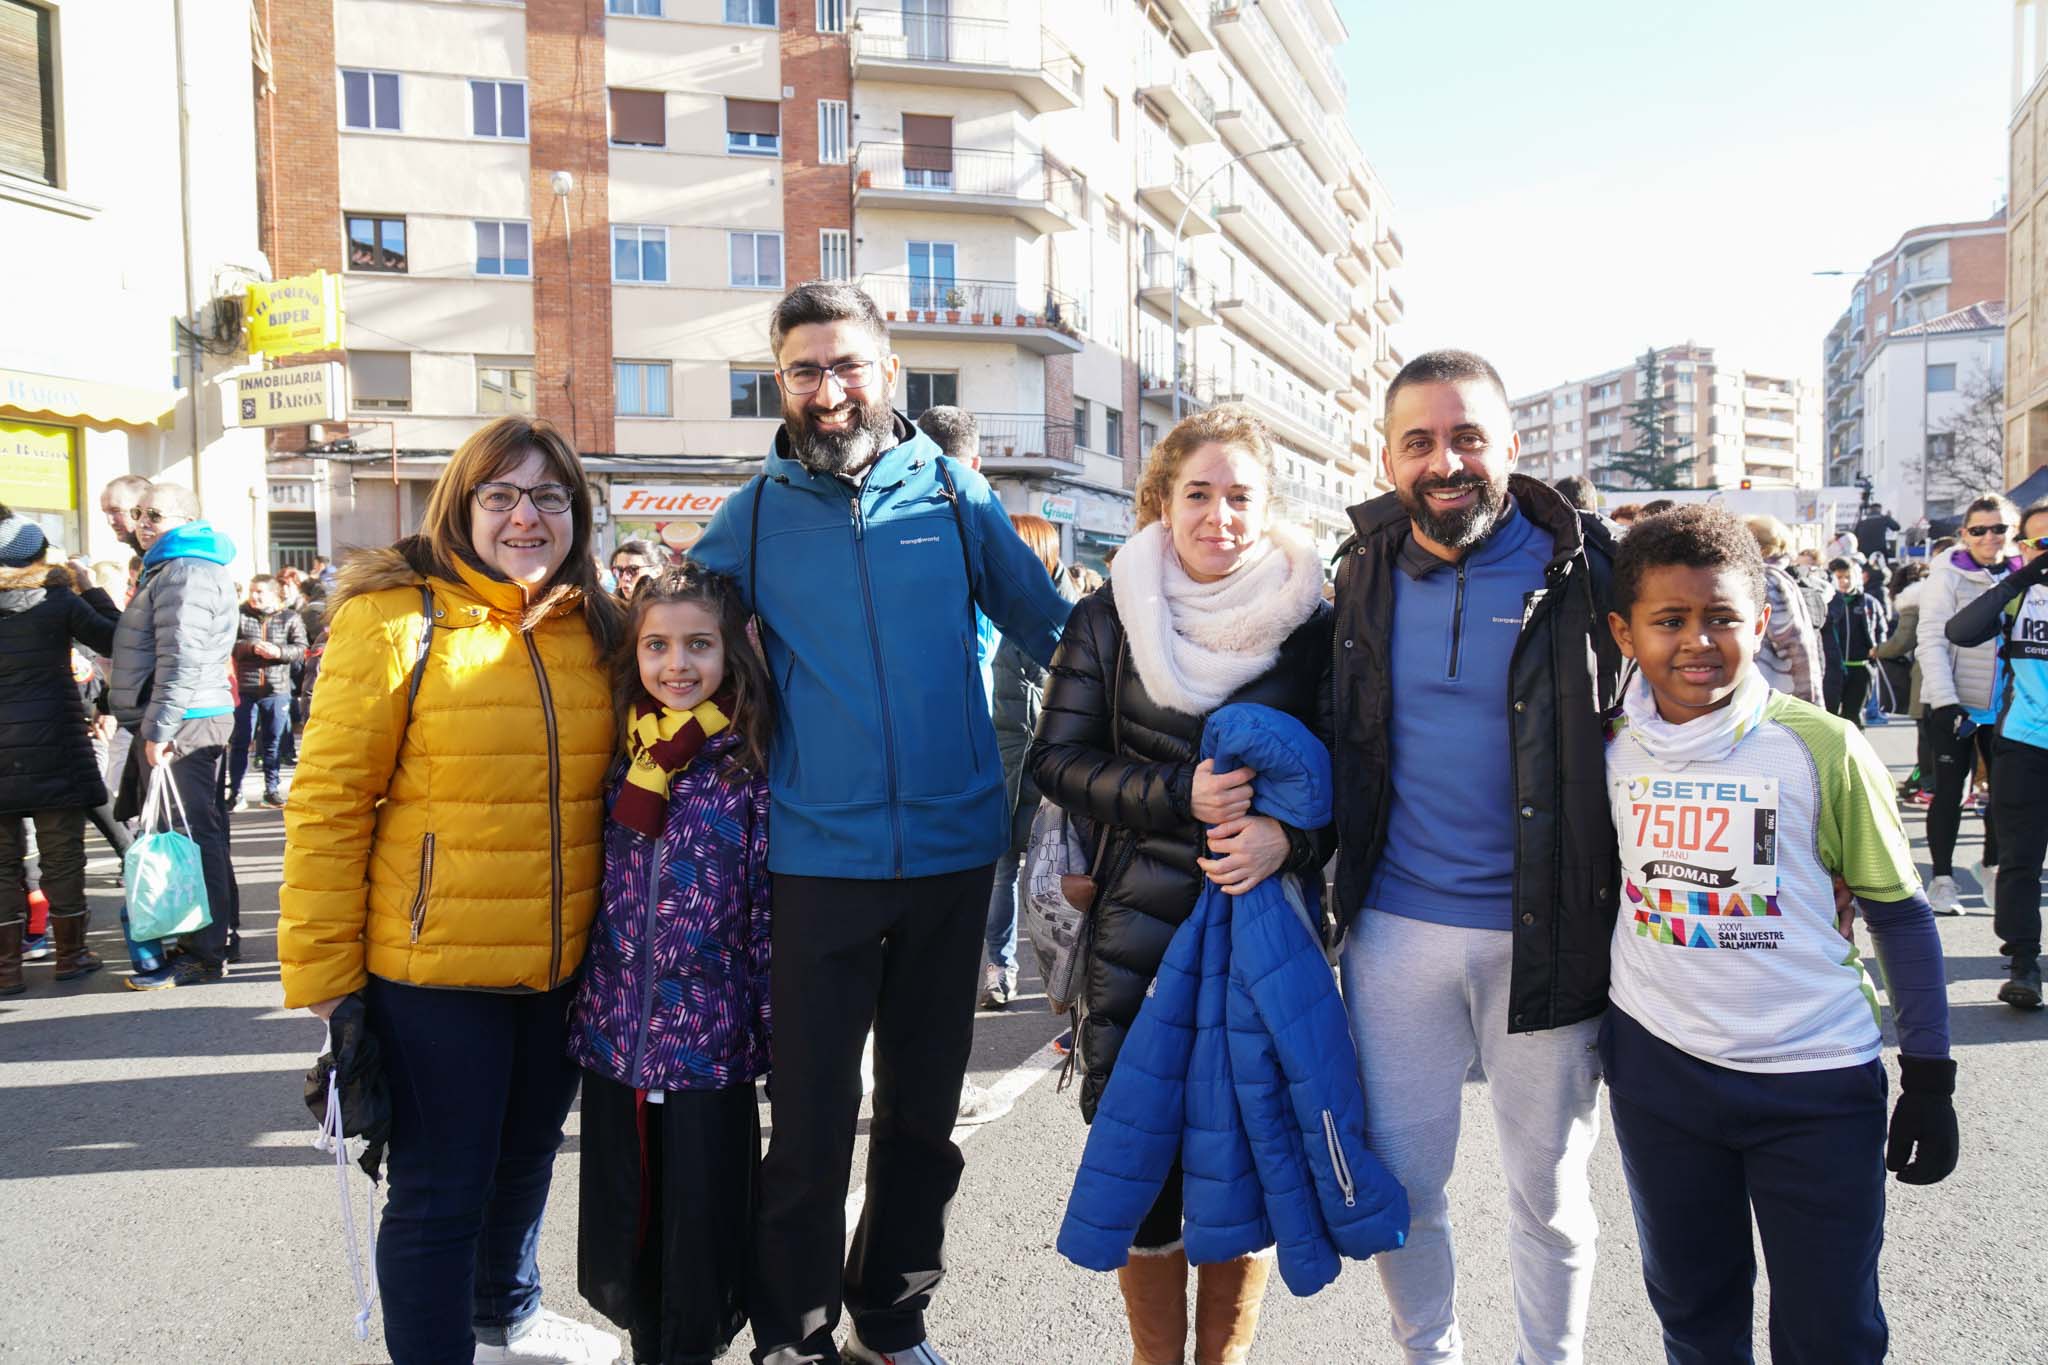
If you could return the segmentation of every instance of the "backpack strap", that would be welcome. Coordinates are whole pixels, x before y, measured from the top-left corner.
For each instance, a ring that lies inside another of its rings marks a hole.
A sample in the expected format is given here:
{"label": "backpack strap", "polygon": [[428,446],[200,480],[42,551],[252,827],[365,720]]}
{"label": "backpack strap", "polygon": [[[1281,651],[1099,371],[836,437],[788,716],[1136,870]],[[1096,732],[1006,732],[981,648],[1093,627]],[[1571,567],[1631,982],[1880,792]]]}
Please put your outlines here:
{"label": "backpack strap", "polygon": [[960,497],[949,466],[951,457],[941,454],[935,458],[936,469],[944,489],[944,495],[951,505],[959,538],[969,598],[968,604],[971,621],[976,610],[977,584]]}
{"label": "backpack strap", "polygon": [[761,507],[767,481],[764,475],[756,475],[754,479],[755,493],[750,519],[750,535],[747,562],[748,581],[747,590],[747,604],[749,611],[758,617],[757,578],[757,553]]}
{"label": "backpack strap", "polygon": [[[418,642],[407,693],[406,722],[409,726],[417,696],[422,684],[430,652],[434,627],[433,622],[432,594],[430,586],[423,583],[420,588],[423,626]],[[403,730],[400,737],[402,746]]]}

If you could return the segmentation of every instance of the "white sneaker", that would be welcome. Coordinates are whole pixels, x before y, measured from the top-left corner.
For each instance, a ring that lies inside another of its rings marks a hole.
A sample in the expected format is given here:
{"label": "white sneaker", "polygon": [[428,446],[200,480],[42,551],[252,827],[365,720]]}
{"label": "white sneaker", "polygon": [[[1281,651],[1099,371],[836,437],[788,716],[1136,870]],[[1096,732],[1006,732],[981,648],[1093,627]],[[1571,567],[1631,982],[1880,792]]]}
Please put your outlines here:
{"label": "white sneaker", "polygon": [[862,1365],[948,1365],[947,1361],[934,1350],[927,1340],[905,1349],[891,1352],[876,1352],[862,1343],[856,1330],[850,1333],[847,1341],[841,1349],[842,1359]]}
{"label": "white sneaker", "polygon": [[1970,865],[1968,869],[1980,888],[1980,896],[1988,905],[1993,902],[1998,871],[1997,866],[1984,864],[1981,857]]}
{"label": "white sneaker", "polygon": [[1934,913],[1939,916],[1961,916],[1965,913],[1961,904],[1957,886],[1952,876],[1937,876],[1930,881],[1927,888],[1927,896]]}
{"label": "white sneaker", "polygon": [[543,1308],[527,1320],[516,1339],[502,1346],[477,1342],[473,1359],[476,1365],[611,1365],[621,1353],[616,1336]]}
{"label": "white sneaker", "polygon": [[999,1098],[994,1092],[968,1081],[963,1086],[957,1119],[958,1124],[971,1126],[994,1121],[1010,1112],[1015,1102],[1013,1098]]}

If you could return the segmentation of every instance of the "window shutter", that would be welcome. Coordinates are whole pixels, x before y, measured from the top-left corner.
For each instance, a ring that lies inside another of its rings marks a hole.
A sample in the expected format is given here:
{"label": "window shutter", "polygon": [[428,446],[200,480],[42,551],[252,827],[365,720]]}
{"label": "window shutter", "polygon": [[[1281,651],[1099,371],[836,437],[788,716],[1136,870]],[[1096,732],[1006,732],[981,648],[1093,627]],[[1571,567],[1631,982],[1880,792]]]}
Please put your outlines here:
{"label": "window shutter", "polygon": [[773,102],[731,98],[726,99],[728,133],[779,135],[779,105]]}
{"label": "window shutter", "polygon": [[409,402],[411,398],[410,354],[405,352],[349,351],[348,368],[353,399],[359,404],[364,400]]}
{"label": "window shutter", "polygon": [[55,185],[55,108],[49,16],[46,11],[11,0],[0,0],[0,169],[44,184]]}
{"label": "window shutter", "polygon": [[950,173],[953,169],[952,120],[950,116],[937,116],[905,114],[903,118],[905,150],[904,163],[906,169]]}
{"label": "window shutter", "polygon": [[610,94],[613,142],[665,147],[665,98],[661,92],[612,89]]}

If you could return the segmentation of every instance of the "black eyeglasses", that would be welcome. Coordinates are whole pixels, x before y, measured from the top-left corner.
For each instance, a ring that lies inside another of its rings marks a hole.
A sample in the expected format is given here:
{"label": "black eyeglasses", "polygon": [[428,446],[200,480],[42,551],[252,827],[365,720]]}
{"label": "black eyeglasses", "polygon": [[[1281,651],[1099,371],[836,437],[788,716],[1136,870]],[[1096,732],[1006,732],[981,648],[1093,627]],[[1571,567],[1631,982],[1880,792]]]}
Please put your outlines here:
{"label": "black eyeglasses", "polygon": [[516,508],[522,496],[528,498],[536,510],[543,513],[561,513],[569,510],[573,502],[573,492],[566,486],[555,483],[546,483],[528,488],[506,482],[493,481],[478,484],[472,492],[479,507],[496,512],[508,512]]}
{"label": "black eyeglasses", "polygon": [[795,365],[776,371],[785,390],[794,396],[809,396],[821,387],[825,374],[830,373],[842,389],[851,390],[863,389],[874,379],[878,361],[844,361],[829,367],[810,365]]}
{"label": "black eyeglasses", "polygon": [[1973,537],[1981,537],[1987,535],[2004,536],[2010,528],[2005,523],[1996,523],[1964,527],[1964,533]]}

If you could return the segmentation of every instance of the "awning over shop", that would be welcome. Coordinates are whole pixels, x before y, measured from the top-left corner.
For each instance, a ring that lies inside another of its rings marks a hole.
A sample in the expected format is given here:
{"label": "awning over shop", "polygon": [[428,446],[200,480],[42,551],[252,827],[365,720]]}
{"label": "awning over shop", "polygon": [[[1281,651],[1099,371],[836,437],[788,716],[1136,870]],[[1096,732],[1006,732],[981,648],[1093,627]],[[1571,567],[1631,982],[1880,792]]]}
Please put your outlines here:
{"label": "awning over shop", "polygon": [[0,368],[0,414],[47,421],[76,423],[103,430],[169,426],[183,392],[178,390],[152,390]]}

